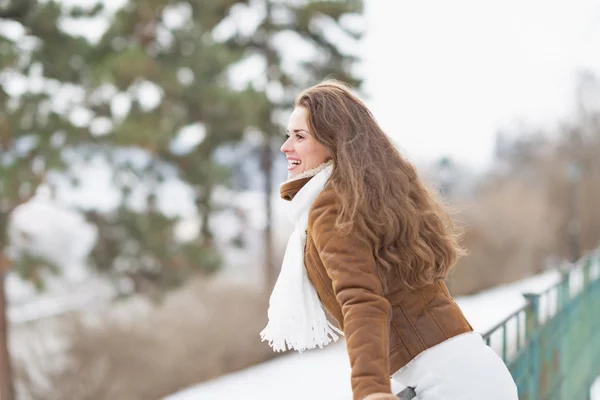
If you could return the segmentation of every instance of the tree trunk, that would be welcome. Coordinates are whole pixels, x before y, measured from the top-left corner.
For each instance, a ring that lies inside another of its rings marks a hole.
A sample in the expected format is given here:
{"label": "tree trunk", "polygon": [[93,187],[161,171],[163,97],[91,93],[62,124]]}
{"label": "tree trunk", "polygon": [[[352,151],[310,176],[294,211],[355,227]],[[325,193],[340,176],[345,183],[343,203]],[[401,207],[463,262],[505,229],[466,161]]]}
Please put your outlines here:
{"label": "tree trunk", "polygon": [[[265,203],[266,221],[264,242],[265,250],[265,255],[264,259],[265,265],[265,287],[266,293],[270,293],[275,283],[277,274],[275,267],[273,256],[272,225],[272,206],[271,202],[273,166],[273,159],[272,138],[269,134],[265,134],[265,137],[263,150],[262,165],[265,178]],[[281,78],[278,68],[274,68],[277,64],[277,58],[276,53],[271,46],[271,41],[274,34],[272,16],[273,3],[269,0],[265,1],[266,20],[269,21],[263,49],[267,64],[267,81],[275,81]],[[269,114],[272,114],[272,109]]]}
{"label": "tree trunk", "polygon": [[207,246],[212,247],[214,237],[213,233],[210,228],[209,223],[210,216],[211,212],[211,206],[210,201],[212,193],[212,185],[206,185],[205,192],[200,199],[201,219],[202,219],[201,226],[201,232],[200,232],[202,239]]}
{"label": "tree trunk", "polygon": [[14,390],[13,386],[11,362],[8,347],[8,334],[7,305],[5,287],[5,280],[8,269],[8,261],[2,249],[0,249],[0,400],[14,400]]}
{"label": "tree trunk", "polygon": [[264,247],[265,287],[266,292],[269,293],[275,283],[276,275],[273,258],[272,237],[272,220],[271,222],[272,212],[271,198],[272,188],[272,172],[273,168],[272,161],[272,152],[269,138],[268,137],[262,151],[262,167],[265,179],[265,208],[266,218],[264,236]]}

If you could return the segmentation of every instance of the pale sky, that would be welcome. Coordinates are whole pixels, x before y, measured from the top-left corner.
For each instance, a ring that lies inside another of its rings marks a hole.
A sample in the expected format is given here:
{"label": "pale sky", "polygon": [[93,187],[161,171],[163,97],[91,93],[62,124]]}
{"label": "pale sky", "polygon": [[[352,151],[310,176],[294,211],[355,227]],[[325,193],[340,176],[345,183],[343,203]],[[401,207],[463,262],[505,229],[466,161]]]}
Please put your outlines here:
{"label": "pale sky", "polygon": [[363,43],[364,66],[366,89],[371,95],[368,103],[387,133],[395,139],[411,159],[426,161],[447,154],[475,167],[487,166],[491,154],[495,132],[500,128],[513,126],[517,118],[532,124],[550,124],[570,114],[574,104],[575,71],[584,67],[600,73],[600,1],[578,0],[527,0],[479,1],[475,0],[435,1],[410,1],[366,0],[367,35]]}

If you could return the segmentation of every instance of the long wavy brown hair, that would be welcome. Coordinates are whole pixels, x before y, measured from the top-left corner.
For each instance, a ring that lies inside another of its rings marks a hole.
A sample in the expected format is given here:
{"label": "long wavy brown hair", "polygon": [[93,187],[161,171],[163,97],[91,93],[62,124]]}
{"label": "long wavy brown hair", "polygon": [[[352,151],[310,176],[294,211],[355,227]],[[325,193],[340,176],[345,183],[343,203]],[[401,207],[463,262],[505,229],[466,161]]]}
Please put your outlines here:
{"label": "long wavy brown hair", "polygon": [[[392,274],[410,288],[417,288],[446,277],[463,251],[459,244],[459,233],[439,197],[420,180],[414,166],[402,157],[398,150],[380,127],[368,107],[351,92],[351,87],[337,80],[326,80],[300,93],[296,100],[296,106],[306,107],[309,129],[316,139],[331,151],[334,166],[329,181],[338,195],[340,210],[336,223],[337,231],[344,236],[356,229],[365,234],[372,247],[380,276]],[[389,279],[381,279],[384,286]]]}

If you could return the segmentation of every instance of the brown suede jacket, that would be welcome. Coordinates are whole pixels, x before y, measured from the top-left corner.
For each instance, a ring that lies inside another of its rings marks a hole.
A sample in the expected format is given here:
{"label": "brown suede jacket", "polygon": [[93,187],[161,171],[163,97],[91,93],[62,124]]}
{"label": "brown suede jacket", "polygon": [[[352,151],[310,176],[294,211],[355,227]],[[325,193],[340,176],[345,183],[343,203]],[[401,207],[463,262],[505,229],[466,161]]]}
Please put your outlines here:
{"label": "brown suede jacket", "polygon": [[[390,376],[423,351],[451,337],[473,330],[442,280],[416,290],[409,290],[399,282],[387,281],[388,290],[384,293],[381,282],[375,271],[376,266],[371,247],[357,232],[343,237],[338,237],[334,231],[337,208],[336,194],[331,187],[326,186],[310,207],[304,260],[308,275],[318,294],[325,309],[337,322],[344,333],[351,366],[351,382],[354,400],[395,399],[391,393]],[[286,182],[280,186],[281,198],[290,201],[311,177]]]}

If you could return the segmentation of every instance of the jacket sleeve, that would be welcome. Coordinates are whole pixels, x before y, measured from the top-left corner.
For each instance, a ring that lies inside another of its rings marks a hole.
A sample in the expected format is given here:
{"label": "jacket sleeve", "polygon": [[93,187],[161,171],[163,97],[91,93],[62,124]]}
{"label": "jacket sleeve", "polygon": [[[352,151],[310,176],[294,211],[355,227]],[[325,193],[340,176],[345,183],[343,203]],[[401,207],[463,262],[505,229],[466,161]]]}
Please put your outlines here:
{"label": "jacket sleeve", "polygon": [[309,219],[309,228],[322,262],[332,282],[334,294],[341,307],[343,318],[342,326],[346,340],[346,345],[351,367],[351,381],[354,400],[361,400],[369,395],[377,393],[391,393],[389,366],[389,353],[388,348],[391,307],[388,301],[384,296],[381,283],[375,271],[375,262],[371,248],[365,239],[355,232],[342,237],[335,233],[334,228],[337,213],[333,191],[324,192],[313,203]]}

